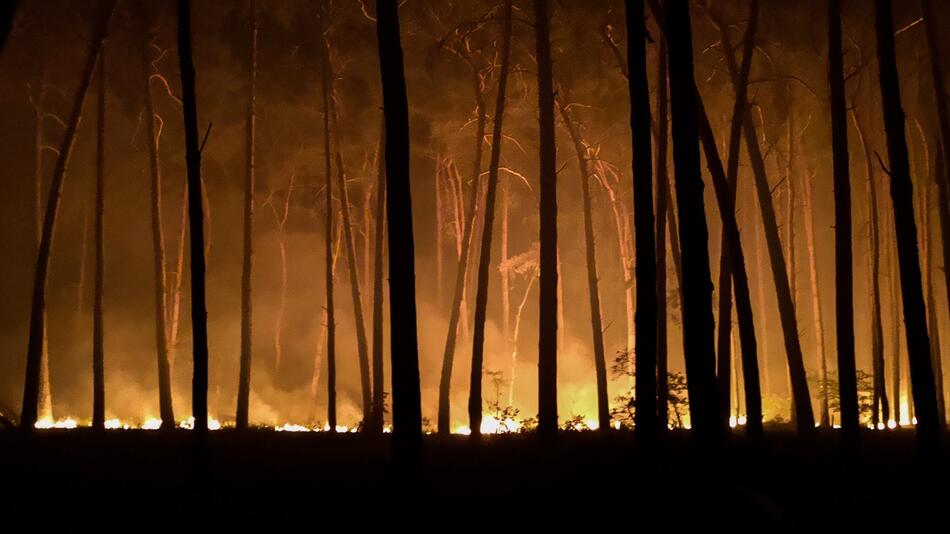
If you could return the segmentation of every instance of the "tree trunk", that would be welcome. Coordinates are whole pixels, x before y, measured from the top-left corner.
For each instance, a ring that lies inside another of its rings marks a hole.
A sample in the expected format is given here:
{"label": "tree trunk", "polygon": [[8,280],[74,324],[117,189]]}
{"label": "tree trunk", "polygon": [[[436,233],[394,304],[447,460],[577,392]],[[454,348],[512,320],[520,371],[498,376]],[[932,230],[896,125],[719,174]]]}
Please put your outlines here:
{"label": "tree trunk", "polygon": [[[320,371],[323,365],[322,360],[326,349],[326,354],[329,355],[329,315],[329,303],[322,310],[322,323],[321,332],[314,358],[314,363],[311,381],[311,403],[315,407],[317,398],[320,375]],[[329,254],[326,264],[327,278],[331,278],[335,275],[336,267],[342,241],[338,225],[331,222],[333,229],[332,237],[326,240],[333,244],[325,251]],[[328,356],[328,406],[330,396],[329,391],[331,384],[333,388],[333,412],[328,412],[328,416],[332,415],[333,423],[331,432],[335,432],[336,422],[335,399],[335,381],[330,383],[330,359]],[[331,208],[330,212],[334,218],[338,215]],[[333,364],[333,377],[335,380],[335,358]],[[327,294],[332,293],[332,288]]]}
{"label": "tree trunk", "polygon": [[488,180],[477,275],[475,318],[473,337],[472,359],[468,408],[470,428],[474,437],[479,437],[482,415],[482,383],[485,327],[489,278],[490,257],[500,157],[502,142],[502,131],[508,75],[512,27],[512,0],[504,0],[504,24],[501,53],[501,61],[493,126]]}
{"label": "tree trunk", "polygon": [[[440,154],[436,154],[435,161],[435,175],[434,179],[435,185],[435,249],[437,303],[441,304],[443,300],[443,232],[444,227],[443,216],[442,184],[443,166],[443,158]],[[379,158],[383,158],[382,152]]]}
{"label": "tree trunk", "polygon": [[719,393],[715,374],[714,323],[712,313],[712,286],[707,245],[708,239],[699,155],[696,96],[693,74],[692,36],[687,1],[673,0],[666,4],[665,28],[669,50],[669,70],[672,119],[672,129],[677,205],[680,217],[680,239],[683,263],[691,268],[691,275],[684,278],[684,297],[683,314],[684,344],[691,425],[699,439],[707,444],[720,442],[724,432],[719,414]]}
{"label": "tree trunk", "polygon": [[180,66],[184,115],[185,144],[189,199],[190,254],[191,266],[191,305],[193,348],[193,367],[192,402],[195,434],[198,439],[203,440],[207,431],[208,416],[207,403],[208,375],[208,351],[205,262],[204,210],[201,174],[201,146],[199,146],[195,86],[195,72],[192,53],[191,18],[191,2],[187,0],[177,0],[178,24],[178,51]]}
{"label": "tree trunk", "polygon": [[74,146],[85,97],[92,79],[116,1],[108,0],[104,5],[93,30],[93,38],[72,107],[52,178],[38,250],[34,279],[22,410],[21,415],[21,427],[29,433],[36,423],[42,378],[42,365],[46,326],[46,299],[50,252],[68,163]]}
{"label": "tree trunk", "polygon": [[244,196],[243,261],[241,293],[242,302],[241,309],[241,353],[236,418],[236,428],[245,430],[248,426],[248,411],[252,354],[252,292],[254,191],[255,187],[255,152],[254,148],[256,123],[255,107],[257,67],[257,39],[258,29],[257,0],[250,0],[249,11],[251,23],[249,58],[250,86],[246,122],[246,175]]}
{"label": "tree trunk", "polygon": [[412,214],[409,174],[409,157],[410,153],[408,107],[396,0],[382,0],[377,3],[377,33],[386,127],[387,214],[389,235],[390,304],[394,450],[403,463],[417,461],[421,452],[422,429],[416,316],[415,275]]}
{"label": "tree trunk", "polygon": [[556,104],[561,115],[562,122],[567,130],[572,141],[578,161],[581,180],[582,207],[584,223],[585,251],[593,346],[595,367],[598,423],[601,430],[610,430],[610,410],[607,386],[607,373],[603,334],[603,329],[597,267],[590,189],[590,175],[587,149],[563,100],[562,89],[556,98]]}
{"label": "tree trunk", "polygon": [[632,166],[633,180],[636,277],[635,355],[637,369],[645,371],[637,374],[635,394],[637,400],[636,425],[638,436],[647,437],[656,436],[657,420],[656,391],[657,299],[666,297],[656,295],[657,274],[653,206],[652,156],[650,143],[651,131],[651,118],[646,61],[646,34],[643,0],[625,0],[625,17],[627,33],[628,88],[631,106],[630,117],[633,158]]}
{"label": "tree trunk", "polygon": [[3,3],[0,7],[0,52],[4,47],[8,36],[12,27],[12,24],[16,13],[16,9],[18,4],[18,0],[11,0]]}
{"label": "tree trunk", "polygon": [[[34,252],[38,255],[41,245],[44,213],[43,206],[43,155],[45,144],[43,129],[43,124],[47,115],[43,108],[46,92],[46,84],[45,65],[40,64],[39,89],[35,99],[31,98],[34,108],[35,127],[34,150],[34,181],[35,189],[34,206],[35,240],[36,248]],[[39,400],[38,418],[52,420],[52,404],[49,371],[49,359],[46,310],[42,309],[43,317],[42,349],[40,371]]]}
{"label": "tree trunk", "polygon": [[[935,257],[932,235],[930,228],[930,181],[922,175],[921,186],[921,217],[923,252],[925,295],[928,313],[929,332],[931,337],[931,358],[933,367],[936,392],[938,421],[941,427],[945,427],[946,421],[942,361],[940,347],[940,331],[938,318],[936,312],[936,304],[933,274]],[[934,170],[934,181],[938,181],[943,172],[939,159]],[[926,143],[926,139],[922,140]]]}
{"label": "tree trunk", "polygon": [[96,170],[95,233],[95,269],[93,319],[93,345],[92,349],[93,371],[93,416],[92,425],[94,429],[104,429],[105,415],[103,310],[104,270],[104,202],[105,146],[106,60],[105,50],[101,50],[99,60],[97,153]]}
{"label": "tree trunk", "polygon": [[[809,256],[809,272],[812,291],[812,308],[814,319],[816,350],[816,355],[821,396],[819,400],[820,425],[824,427],[830,427],[829,402],[827,388],[827,362],[824,344],[824,331],[820,295],[820,286],[818,276],[814,223],[815,216],[812,186],[813,175],[804,180],[804,188],[805,192],[804,203],[805,213],[804,217],[807,245]],[[878,319],[880,318],[878,306]]]}
{"label": "tree trunk", "polygon": [[538,431],[541,436],[549,438],[555,436],[558,428],[557,401],[557,353],[558,349],[557,290],[558,285],[557,260],[557,194],[556,146],[554,124],[554,96],[549,25],[550,10],[547,0],[534,0],[534,10],[538,75],[539,138],[540,247],[539,261],[540,275],[538,368],[539,372],[538,392],[539,398]]}
{"label": "tree trunk", "polygon": [[383,327],[383,305],[384,301],[383,286],[383,263],[384,247],[383,242],[385,230],[384,223],[386,195],[386,170],[383,155],[385,148],[385,125],[381,123],[377,163],[376,205],[373,253],[374,262],[373,271],[372,347],[373,408],[372,431],[382,434],[385,414],[384,394]]}
{"label": "tree trunk", "polygon": [[904,312],[904,319],[917,424],[917,433],[922,452],[931,460],[939,454],[940,430],[933,370],[930,358],[930,341],[926,324],[926,309],[924,301],[913,199],[913,185],[910,177],[909,162],[895,53],[891,2],[887,0],[875,0],[875,21],[882,104],[890,167],[891,186]]}
{"label": "tree trunk", "polygon": [[668,98],[666,46],[665,38],[660,35],[659,40],[657,84],[658,88],[657,104],[656,165],[655,221],[656,257],[657,349],[656,353],[657,415],[657,427],[661,433],[667,432],[668,424],[668,338],[667,271],[667,241],[666,236],[669,207],[669,185],[667,164],[668,148]]}

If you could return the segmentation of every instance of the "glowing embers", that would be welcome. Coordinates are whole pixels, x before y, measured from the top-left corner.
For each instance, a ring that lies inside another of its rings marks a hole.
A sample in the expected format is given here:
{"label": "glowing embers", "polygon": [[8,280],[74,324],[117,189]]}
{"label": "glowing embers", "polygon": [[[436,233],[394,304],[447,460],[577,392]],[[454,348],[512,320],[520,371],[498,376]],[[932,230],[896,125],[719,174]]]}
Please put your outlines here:
{"label": "glowing embers", "polygon": [[48,417],[38,420],[33,426],[38,429],[74,429],[78,427],[78,423],[75,419],[68,417],[64,419],[56,420],[54,420]]}

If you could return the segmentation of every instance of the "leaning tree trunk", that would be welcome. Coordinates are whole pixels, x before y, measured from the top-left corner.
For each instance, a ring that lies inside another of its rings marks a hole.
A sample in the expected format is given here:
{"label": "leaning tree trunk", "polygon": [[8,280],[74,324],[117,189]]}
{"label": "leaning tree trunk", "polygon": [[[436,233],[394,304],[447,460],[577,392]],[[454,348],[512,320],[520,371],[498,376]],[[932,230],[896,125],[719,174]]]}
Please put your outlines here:
{"label": "leaning tree trunk", "polygon": [[374,265],[373,270],[372,348],[373,408],[372,426],[371,430],[378,433],[383,431],[385,409],[384,400],[383,321],[383,303],[384,299],[383,288],[383,262],[384,246],[383,242],[385,230],[384,224],[386,193],[386,170],[383,155],[385,148],[385,125],[381,124],[377,160],[376,213],[373,250]]}
{"label": "leaning tree trunk", "polygon": [[28,432],[32,430],[36,422],[40,392],[46,324],[46,296],[48,284],[49,260],[66,171],[75,142],[85,97],[91,82],[114,9],[117,0],[108,0],[103,6],[103,10],[97,19],[92,33],[93,38],[72,107],[53,174],[46,208],[34,275],[33,290],[23,400],[21,416],[21,428]]}
{"label": "leaning tree trunk", "polygon": [[902,107],[893,32],[892,7],[890,0],[875,0],[875,22],[882,105],[890,166],[891,190],[904,311],[904,320],[917,425],[918,440],[923,453],[931,460],[939,454],[941,425],[938,418],[936,395],[924,301],[913,199],[913,186],[910,176],[908,151],[905,134],[904,115]]}
{"label": "leaning tree trunk", "polygon": [[812,298],[812,308],[814,321],[817,365],[819,373],[819,380],[821,397],[819,401],[820,405],[820,425],[824,427],[830,427],[829,401],[827,387],[827,362],[824,344],[824,328],[821,305],[820,292],[817,264],[814,224],[815,215],[812,185],[813,175],[804,180],[804,201],[805,213],[804,218],[809,265],[809,270]]}
{"label": "leaning tree trunk", "polygon": [[603,327],[596,259],[596,249],[594,233],[590,189],[590,175],[587,149],[581,137],[559,92],[556,98],[556,104],[561,115],[562,122],[567,130],[574,146],[580,169],[583,218],[584,222],[585,250],[590,311],[596,382],[597,408],[599,429],[610,430],[610,410],[607,386],[607,373],[603,334]]}
{"label": "leaning tree trunk", "polygon": [[656,288],[657,320],[656,343],[657,427],[660,432],[666,432],[668,423],[668,405],[669,393],[667,376],[668,372],[668,323],[667,288],[667,242],[666,238],[667,224],[667,213],[670,209],[669,204],[669,185],[667,164],[668,146],[668,97],[666,49],[665,37],[660,36],[659,40],[657,81],[658,85],[657,107],[656,162],[655,222],[656,254]]}
{"label": "leaning tree trunk", "polygon": [[558,345],[557,290],[558,286],[557,251],[557,193],[556,147],[554,123],[554,95],[549,24],[550,10],[547,0],[534,0],[534,11],[538,73],[539,140],[540,226],[540,251],[539,258],[540,276],[538,365],[539,371],[538,393],[539,397],[538,431],[542,436],[551,437],[557,433],[557,357]]}
{"label": "leaning tree trunk", "polygon": [[377,34],[386,128],[387,213],[389,241],[390,305],[394,451],[403,462],[414,462],[421,453],[422,426],[416,319],[415,276],[412,212],[409,175],[409,159],[410,151],[408,109],[397,6],[397,0],[382,0],[377,3]]}
{"label": "leaning tree trunk", "polygon": [[357,353],[360,372],[361,400],[364,424],[368,422],[372,412],[372,398],[368,348],[359,278],[359,268],[356,257],[354,239],[351,222],[349,198],[342,152],[341,134],[339,127],[335,91],[333,82],[334,78],[329,53],[329,44],[324,33],[321,42],[321,52],[328,71],[329,109],[331,125],[333,132],[334,148],[342,217],[344,248],[350,275],[351,298],[353,303],[357,343]]}
{"label": "leaning tree trunk", "polygon": [[198,140],[197,111],[195,88],[195,71],[192,54],[191,17],[191,2],[187,0],[177,0],[178,24],[178,51],[181,75],[185,138],[187,179],[188,177],[191,277],[191,307],[193,350],[193,365],[192,406],[196,436],[202,440],[208,428],[207,390],[208,386],[208,346],[205,265],[204,214],[201,173],[201,147]]}
{"label": "leaning tree trunk", "polygon": [[236,420],[236,428],[245,430],[248,425],[248,411],[252,354],[252,279],[253,257],[253,230],[255,171],[255,141],[256,119],[255,111],[257,67],[257,39],[258,29],[257,0],[250,0],[249,13],[251,20],[251,27],[249,49],[249,63],[250,83],[246,122],[246,172],[244,198],[243,259],[241,293],[241,348]]}
{"label": "leaning tree trunk", "polygon": [[[720,416],[725,424],[729,422],[730,408],[730,383],[732,295],[732,270],[726,226],[724,223],[720,239],[719,294],[718,310],[719,317],[717,347],[718,361],[717,372],[721,396]],[[744,38],[742,60],[735,86],[736,95],[730,128],[726,174],[732,206],[735,206],[738,180],[739,155],[743,118],[748,111],[747,95],[749,74],[751,69],[752,54],[755,47],[759,5],[757,0],[751,0],[749,20]],[[715,19],[720,32],[727,61],[734,62],[733,50],[727,27],[719,20]],[[761,418],[757,416],[752,428],[757,433]],[[754,347],[748,355],[755,357]],[[759,402],[753,394],[753,403]],[[753,410],[760,414],[761,409]]]}
{"label": "leaning tree trunk", "polygon": [[104,429],[105,415],[103,303],[104,277],[104,196],[105,152],[106,55],[104,49],[99,56],[97,154],[96,163],[95,240],[95,269],[93,319],[93,345],[92,349],[93,371],[93,416],[92,425],[94,429]]}
{"label": "leaning tree trunk", "polygon": [[635,390],[637,409],[635,415],[637,434],[644,437],[656,436],[657,422],[656,391],[657,299],[666,297],[656,295],[656,282],[657,276],[653,208],[652,158],[650,141],[651,133],[651,116],[646,65],[646,34],[643,0],[626,0],[625,5],[625,16],[627,35],[628,86],[630,101],[630,124],[632,135],[632,161],[636,275],[635,354],[636,369],[647,371],[639,373],[636,379]]}
{"label": "leaning tree trunk", "polygon": [[714,323],[712,312],[712,287],[708,249],[708,230],[706,224],[699,151],[696,141],[698,137],[696,95],[693,73],[692,40],[688,4],[685,0],[673,0],[666,4],[665,30],[668,44],[673,147],[677,204],[680,217],[680,239],[683,263],[690,266],[692,273],[683,279],[684,287],[683,319],[684,345],[691,424],[699,439],[707,443],[718,443],[722,438],[724,431],[719,415],[719,394],[715,376]]}
{"label": "leaning tree trunk", "polygon": [[846,439],[853,443],[858,439],[858,405],[854,338],[852,233],[850,176],[843,67],[840,0],[829,0],[828,10],[829,73],[835,207],[835,284],[837,356],[841,426]]}
{"label": "leaning tree trunk", "polygon": [[482,414],[482,385],[485,327],[489,278],[490,257],[502,138],[502,131],[509,66],[512,28],[512,0],[506,0],[504,4],[504,24],[501,54],[501,62],[491,142],[491,152],[477,276],[475,317],[470,382],[470,392],[468,405],[469,425],[473,436],[477,438],[480,434]]}

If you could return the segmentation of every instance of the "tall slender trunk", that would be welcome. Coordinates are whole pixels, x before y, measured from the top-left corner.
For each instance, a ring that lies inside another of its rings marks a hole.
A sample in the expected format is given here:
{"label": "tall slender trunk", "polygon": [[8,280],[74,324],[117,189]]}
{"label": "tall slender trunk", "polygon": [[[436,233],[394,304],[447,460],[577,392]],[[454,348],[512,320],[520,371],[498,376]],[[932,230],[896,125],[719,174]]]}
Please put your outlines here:
{"label": "tall slender trunk", "polygon": [[[889,418],[889,405],[886,392],[883,329],[880,296],[880,236],[877,193],[870,148],[857,114],[852,107],[850,113],[854,127],[863,150],[867,181],[868,203],[868,281],[871,310],[871,346],[872,367],[874,372],[872,422],[874,427],[878,427],[881,409],[885,412],[883,419],[885,425]],[[899,399],[896,399],[897,405],[899,411]]]}
{"label": "tall slender trunk", "polygon": [[[505,347],[510,353],[513,349],[513,343],[511,329],[510,273],[508,264],[509,258],[509,241],[510,197],[510,178],[507,173],[502,180],[502,209],[499,268],[501,280],[500,284],[502,308],[502,322]],[[515,379],[512,374],[511,380]]]}
{"label": "tall slender trunk", "polygon": [[208,349],[205,262],[204,210],[201,173],[201,146],[199,146],[195,86],[195,71],[192,54],[191,17],[191,2],[187,0],[177,0],[178,24],[178,51],[181,75],[187,172],[189,196],[190,257],[191,263],[191,304],[193,351],[193,368],[192,401],[195,434],[199,440],[203,440],[207,431],[208,416],[207,403],[208,375]]}
{"label": "tall slender trunk", "polygon": [[[249,63],[250,85],[248,98],[246,124],[246,173],[244,197],[243,260],[241,294],[241,353],[236,418],[237,429],[246,429],[248,425],[248,411],[252,354],[252,286],[254,193],[255,185],[255,140],[256,118],[255,111],[256,97],[258,17],[256,0],[249,0],[249,14],[251,21],[249,52]],[[283,252],[283,241],[280,246]]]}
{"label": "tall slender trunk", "polygon": [[[442,184],[443,168],[443,158],[441,154],[436,154],[435,161],[435,174],[434,178],[435,186],[435,243],[436,281],[437,301],[440,305],[443,300],[443,232],[444,227],[443,216]],[[382,152],[379,158],[383,158]]]}
{"label": "tall slender trunk", "polygon": [[185,245],[187,236],[188,194],[187,187],[183,187],[179,228],[175,277],[173,290],[169,298],[171,307],[167,338],[169,375],[173,376],[180,327],[181,297],[184,274]]}
{"label": "tall slender trunk", "polygon": [[[896,425],[901,426],[902,402],[901,398],[902,360],[900,353],[900,309],[897,285],[897,271],[895,255],[889,244],[889,240],[886,236],[881,238],[885,266],[888,270],[888,284],[887,288],[890,301],[890,308],[892,312],[890,324],[893,350],[892,363],[892,396]],[[880,217],[876,226],[881,236]],[[908,394],[908,407],[912,404]],[[908,409],[908,422],[910,419],[910,413]]]}
{"label": "tall slender trunk", "polygon": [[673,0],[666,4],[665,28],[669,50],[669,68],[673,147],[677,204],[680,217],[680,239],[683,263],[690,266],[692,273],[684,279],[684,302],[683,310],[684,344],[691,425],[699,439],[707,443],[718,443],[722,438],[724,431],[719,415],[719,394],[715,373],[714,321],[712,314],[712,286],[707,245],[708,239],[700,164],[699,148],[695,142],[698,137],[696,95],[694,82],[691,26],[687,1]]}
{"label": "tall slender trunk", "polygon": [[269,202],[275,219],[280,264],[280,282],[278,310],[275,316],[274,340],[275,364],[275,377],[279,375],[283,359],[282,340],[283,327],[286,308],[288,285],[288,266],[285,228],[288,220],[296,178],[296,169],[294,168],[289,180],[282,208],[279,212],[272,200],[273,192]]}
{"label": "tall slender trunk", "polygon": [[597,411],[599,428],[606,431],[610,428],[610,411],[607,387],[607,375],[599,288],[590,189],[590,174],[587,148],[582,139],[566,105],[563,101],[563,92],[559,91],[556,102],[562,121],[572,141],[578,161],[581,188],[585,243],[585,252],[590,311],[596,382]]}
{"label": "tall slender trunk", "polygon": [[813,175],[804,180],[804,203],[805,213],[804,217],[809,265],[809,270],[812,298],[812,308],[815,332],[816,356],[821,396],[819,400],[820,425],[824,427],[830,427],[829,403],[828,392],[824,386],[827,382],[827,361],[824,343],[824,327],[820,296],[820,288],[817,265],[817,254],[814,229],[815,219],[814,200],[812,187]]}
{"label": "tall slender trunk", "polygon": [[328,71],[328,88],[330,96],[330,118],[333,134],[334,148],[342,217],[344,247],[350,278],[351,297],[353,304],[357,343],[357,353],[360,372],[361,402],[364,424],[368,422],[372,412],[372,398],[368,348],[359,278],[359,268],[356,257],[354,237],[352,229],[349,197],[343,158],[341,134],[338,124],[338,115],[335,90],[333,81],[334,77],[329,52],[329,44],[325,33],[321,43],[321,52]]}
{"label": "tall slender trunk", "polygon": [[643,0],[625,0],[625,16],[627,35],[628,86],[630,101],[630,124],[632,135],[634,216],[636,275],[635,356],[637,370],[644,371],[637,375],[635,389],[637,408],[635,417],[638,435],[647,437],[656,435],[657,420],[656,391],[657,301],[656,286],[657,276],[654,225],[652,159],[650,140],[651,134],[651,117],[646,62],[646,34]]}
{"label": "tall slender trunk", "polygon": [[96,429],[104,429],[105,411],[104,360],[103,309],[104,274],[104,197],[105,151],[106,58],[105,49],[102,49],[99,59],[97,142],[95,211],[95,276],[94,285],[92,366],[93,370],[93,417],[92,426]]}
{"label": "tall slender trunk", "polygon": [[538,390],[538,433],[549,439],[557,433],[557,359],[558,345],[557,290],[558,286],[557,251],[557,194],[556,148],[554,124],[554,94],[549,26],[550,10],[547,0],[534,0],[534,11],[538,73],[539,139],[540,251],[539,255],[540,281],[539,315]]}
{"label": "tall slender trunk", "polygon": [[[321,327],[321,332],[314,358],[313,370],[311,380],[311,404],[315,408],[324,354],[326,353],[328,362],[328,423],[331,427],[331,432],[335,432],[336,424],[335,395],[335,358],[333,362],[333,374],[334,382],[330,381],[330,377],[329,338],[330,329],[329,296],[332,291],[332,279],[335,275],[336,267],[342,241],[339,225],[331,223],[332,236],[325,240],[331,245],[326,249],[327,256],[326,269],[326,278],[330,279],[330,290],[326,292],[329,302],[322,308]],[[339,214],[330,208],[331,216],[335,219]],[[329,402],[331,388],[332,389],[333,407]],[[332,417],[332,426],[329,422]]]}
{"label": "tall slender trunk", "polygon": [[913,185],[910,178],[909,163],[893,33],[892,6],[890,0],[875,0],[875,22],[882,105],[890,166],[891,186],[904,312],[904,320],[910,364],[919,445],[929,461],[939,454],[941,425],[938,418],[936,395],[929,337],[926,324],[926,307],[924,301],[913,199]]}
{"label": "tall slender trunk", "polygon": [[97,19],[92,33],[93,37],[67,125],[52,179],[44,219],[34,275],[29,337],[21,418],[21,426],[27,432],[31,431],[36,422],[41,389],[42,365],[46,326],[46,297],[48,282],[49,260],[66,171],[75,142],[85,97],[92,79],[116,1],[110,0],[103,4],[103,10]]}
{"label": "tall slender trunk", "polygon": [[[43,124],[47,115],[43,107],[46,93],[46,75],[45,64],[40,64],[39,89],[35,100],[31,97],[34,108],[34,184],[35,188],[34,197],[35,253],[38,254],[41,246],[44,214],[43,203],[43,155],[45,144],[43,129]],[[49,359],[46,310],[44,305],[43,314],[43,324],[40,372],[39,399],[38,415],[40,419],[53,419],[49,370]]]}
{"label": "tall slender trunk", "polygon": [[386,170],[383,156],[386,141],[385,134],[385,126],[381,122],[379,144],[377,160],[377,182],[376,186],[375,223],[373,251],[374,264],[373,271],[372,348],[373,406],[372,430],[378,433],[382,433],[385,413],[384,397],[383,324],[383,304],[384,300],[383,287],[384,224],[386,193]]}
{"label": "tall slender trunk", "polygon": [[382,0],[377,3],[377,38],[379,51],[386,130],[387,213],[389,241],[390,305],[393,405],[393,431],[395,452],[401,461],[410,465],[420,458],[422,433],[416,313],[414,249],[411,200],[409,176],[409,157],[410,153],[408,107],[396,0]]}
{"label": "tall slender trunk", "polygon": [[[726,227],[724,223],[720,238],[719,295],[718,309],[719,317],[717,347],[718,361],[717,372],[720,390],[723,394],[721,398],[720,415],[724,423],[728,423],[730,414],[730,380],[732,309],[733,287],[732,289],[733,269],[731,264],[734,252],[730,252]],[[743,118],[748,112],[747,96],[749,75],[751,68],[752,54],[755,48],[759,5],[757,0],[751,0],[749,6],[750,10],[747,27],[743,41],[742,61],[736,78],[734,88],[736,94],[729,134],[726,179],[732,206],[735,206],[738,183],[739,156]],[[709,11],[708,12],[719,28],[727,60],[731,65],[735,60],[728,28]],[[754,410],[756,420],[751,427],[757,433],[761,422],[761,408]],[[747,348],[749,361],[757,363],[756,350],[752,348]],[[762,404],[760,400],[756,401],[756,395],[752,395],[754,403]],[[754,328],[747,336],[754,336]],[[751,317],[751,303],[748,313]],[[759,399],[762,392],[758,392]]]}
{"label": "tall slender trunk", "polygon": [[770,332],[768,324],[768,314],[769,310],[766,303],[766,293],[765,289],[767,276],[764,261],[764,252],[765,247],[763,241],[764,231],[756,232],[756,242],[755,246],[756,254],[757,296],[761,319],[762,347],[760,364],[762,369],[762,387],[763,395],[771,394],[769,366],[770,355],[769,346]]}
{"label": "tall slender trunk", "polygon": [[[791,97],[789,92],[788,106],[789,112],[786,124],[787,128],[787,143],[785,175],[786,187],[786,212],[785,216],[786,236],[785,244],[786,248],[785,256],[787,259],[786,270],[793,311],[797,309],[797,271],[795,233],[795,202],[796,196],[794,170],[794,117]],[[797,422],[797,409],[793,391],[791,374],[789,375],[790,411],[792,423]]]}
{"label": "tall slender trunk", "polygon": [[504,4],[504,20],[501,54],[501,61],[495,112],[493,120],[490,161],[479,257],[478,263],[475,316],[468,410],[470,428],[474,437],[479,436],[482,416],[482,384],[484,349],[485,323],[486,319],[491,247],[502,137],[512,29],[512,0],[506,0]]}
{"label": "tall slender trunk", "polygon": [[[936,304],[933,274],[935,258],[934,247],[930,225],[930,182],[926,177],[922,177],[921,184],[921,217],[923,252],[925,295],[928,313],[929,332],[931,337],[931,357],[934,373],[936,392],[938,421],[941,427],[946,426],[946,412],[944,395],[942,362],[940,346],[940,331],[938,317],[936,313]],[[939,158],[934,169],[934,179],[939,180],[943,172],[942,165]]]}
{"label": "tall slender trunk", "polygon": [[162,209],[162,178],[160,156],[160,144],[163,122],[155,123],[156,113],[154,109],[154,99],[151,88],[152,60],[149,47],[155,34],[151,27],[153,20],[146,20],[148,35],[142,43],[142,53],[145,111],[145,125],[147,130],[151,181],[151,216],[154,286],[155,328],[160,416],[163,428],[172,430],[176,426],[173,407],[171,384],[171,373],[169,359],[169,347],[166,324],[167,312],[166,308],[167,296],[167,274]]}
{"label": "tall slender trunk", "polygon": [[667,240],[666,236],[669,207],[669,185],[667,164],[668,148],[668,97],[666,47],[665,37],[660,36],[659,40],[657,84],[658,83],[657,101],[656,166],[655,218],[656,256],[656,275],[657,328],[656,337],[657,428],[662,432],[667,431],[669,393],[667,376],[668,372],[668,316],[667,293]]}

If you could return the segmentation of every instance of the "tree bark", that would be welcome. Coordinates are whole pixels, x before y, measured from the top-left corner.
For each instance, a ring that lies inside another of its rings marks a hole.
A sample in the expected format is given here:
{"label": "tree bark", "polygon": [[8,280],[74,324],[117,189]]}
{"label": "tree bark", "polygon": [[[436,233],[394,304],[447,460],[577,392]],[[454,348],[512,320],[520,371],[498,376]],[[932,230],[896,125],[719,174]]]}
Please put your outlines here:
{"label": "tree bark", "polygon": [[404,464],[418,461],[421,451],[422,427],[416,320],[415,274],[412,214],[409,173],[409,158],[410,152],[408,110],[397,5],[397,0],[382,0],[377,3],[377,34],[380,62],[386,130],[387,213],[389,237],[390,304],[394,450],[398,457]]}
{"label": "tree bark", "polygon": [[92,425],[94,429],[104,429],[105,415],[104,356],[103,307],[104,275],[104,200],[105,150],[106,56],[104,48],[99,56],[97,153],[96,170],[95,235],[95,270],[93,316],[93,345],[92,349],[93,371],[93,416]]}
{"label": "tree bark", "polygon": [[21,418],[21,428],[27,432],[31,432],[36,422],[40,395],[46,324],[46,295],[47,291],[50,253],[67,167],[75,142],[85,97],[91,82],[114,9],[117,0],[108,0],[103,5],[92,32],[93,38],[75,97],[53,174],[44,219],[34,275],[28,347]]}
{"label": "tree bark", "polygon": [[208,387],[208,350],[205,263],[204,211],[201,174],[201,149],[199,145],[197,119],[197,107],[195,89],[195,71],[192,54],[191,17],[191,0],[177,0],[178,26],[178,51],[181,75],[187,174],[188,178],[191,276],[191,307],[193,350],[193,362],[192,406],[195,436],[199,440],[204,440],[208,427],[207,391]]}
{"label": "tree bark", "polygon": [[917,424],[916,428],[920,447],[927,460],[932,460],[939,454],[940,434],[934,376],[931,360],[930,341],[926,324],[926,309],[924,301],[913,199],[913,185],[910,177],[908,152],[905,134],[904,113],[902,108],[893,33],[892,6],[890,0],[875,0],[875,22],[881,94],[890,168],[891,187],[903,302],[905,327]]}
{"label": "tree bark", "polygon": [[468,407],[470,428],[475,439],[479,436],[482,416],[482,384],[484,349],[485,323],[486,319],[491,247],[502,138],[507,83],[508,77],[512,27],[512,0],[504,0],[504,22],[501,53],[501,61],[493,126],[489,170],[477,276],[475,317]]}
{"label": "tree bark", "polygon": [[557,402],[557,356],[558,348],[557,289],[558,285],[557,260],[557,188],[556,149],[554,122],[554,95],[549,24],[550,10],[547,0],[534,0],[534,12],[538,74],[539,139],[540,251],[539,258],[540,276],[538,369],[539,373],[538,392],[539,397],[538,432],[542,437],[550,438],[556,435],[558,427]]}

